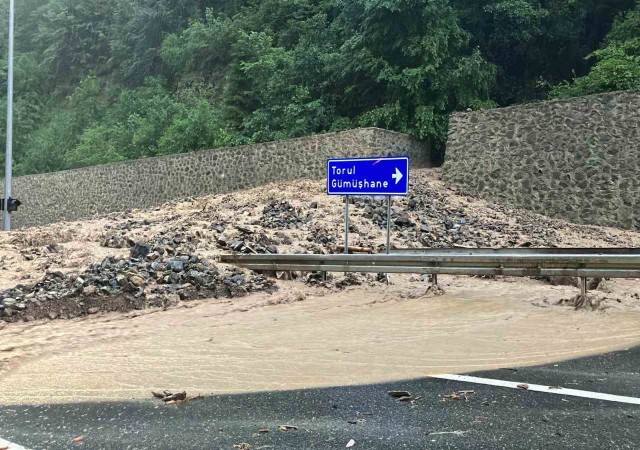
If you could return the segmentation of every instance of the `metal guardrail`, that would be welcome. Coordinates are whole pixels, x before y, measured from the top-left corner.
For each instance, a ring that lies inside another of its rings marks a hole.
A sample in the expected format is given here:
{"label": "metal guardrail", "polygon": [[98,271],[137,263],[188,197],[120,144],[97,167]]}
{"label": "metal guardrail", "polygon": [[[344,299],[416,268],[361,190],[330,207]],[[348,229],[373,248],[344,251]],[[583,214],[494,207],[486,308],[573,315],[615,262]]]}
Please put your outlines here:
{"label": "metal guardrail", "polygon": [[565,248],[533,249],[526,248],[510,249],[474,249],[453,248],[449,249],[414,249],[394,250],[391,255],[381,254],[350,255],[344,254],[318,255],[301,254],[265,255],[223,255],[219,261],[259,271],[298,271],[399,273],[415,273],[495,276],[500,275],[532,277],[541,276],[557,276],[611,278],[640,278],[640,249],[569,249]]}

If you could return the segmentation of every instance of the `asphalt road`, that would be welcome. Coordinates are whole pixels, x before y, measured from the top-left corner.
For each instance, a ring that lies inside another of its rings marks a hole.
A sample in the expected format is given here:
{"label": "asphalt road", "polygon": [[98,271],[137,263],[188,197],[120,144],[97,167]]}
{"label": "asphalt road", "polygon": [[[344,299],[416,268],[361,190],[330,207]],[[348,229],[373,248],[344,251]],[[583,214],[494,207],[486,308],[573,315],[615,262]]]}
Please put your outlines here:
{"label": "asphalt road", "polygon": [[[32,449],[233,449],[234,445],[249,444],[251,449],[344,449],[352,438],[355,442],[354,449],[426,449],[432,448],[471,449],[640,449],[640,406],[522,390],[426,378],[406,382],[321,389],[215,396],[182,405],[165,405],[152,397],[137,402],[0,407],[0,437]],[[540,367],[520,369],[507,369],[471,374],[480,377],[555,386],[634,397],[640,397],[640,349],[636,349]],[[388,390],[405,390],[423,398],[412,404],[402,403],[388,395]],[[474,390],[466,399],[447,399],[442,396],[461,390]],[[295,425],[298,430],[278,431],[278,425]],[[71,442],[77,436],[84,436],[80,443]]]}

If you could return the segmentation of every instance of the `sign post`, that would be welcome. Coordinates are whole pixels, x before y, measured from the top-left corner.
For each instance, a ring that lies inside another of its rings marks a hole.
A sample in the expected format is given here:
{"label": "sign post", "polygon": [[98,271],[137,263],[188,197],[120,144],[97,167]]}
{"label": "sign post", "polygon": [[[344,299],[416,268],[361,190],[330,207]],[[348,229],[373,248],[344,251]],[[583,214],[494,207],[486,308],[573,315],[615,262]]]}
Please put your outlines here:
{"label": "sign post", "polygon": [[327,159],[327,194],[345,196],[345,253],[348,253],[348,236],[349,224],[348,203],[350,195],[365,196],[387,196],[387,238],[386,253],[390,254],[391,214],[391,196],[407,196],[409,187],[409,157],[385,157],[373,158]]}
{"label": "sign post", "polygon": [[388,197],[387,198],[387,234],[386,253],[390,255],[390,241],[391,219],[391,196],[390,196]]}
{"label": "sign post", "polygon": [[349,195],[345,196],[345,226],[344,249],[344,253],[347,254],[349,253],[348,248],[348,244],[349,222]]}
{"label": "sign post", "polygon": [[7,204],[3,211],[3,227],[5,231],[11,231],[11,220],[10,209],[8,204],[12,194],[11,190],[12,186],[12,149],[13,127],[13,74],[14,52],[14,33],[15,9],[14,0],[10,0],[9,9],[9,23],[8,56],[7,87],[7,116],[5,170],[5,185],[4,196],[7,200]]}

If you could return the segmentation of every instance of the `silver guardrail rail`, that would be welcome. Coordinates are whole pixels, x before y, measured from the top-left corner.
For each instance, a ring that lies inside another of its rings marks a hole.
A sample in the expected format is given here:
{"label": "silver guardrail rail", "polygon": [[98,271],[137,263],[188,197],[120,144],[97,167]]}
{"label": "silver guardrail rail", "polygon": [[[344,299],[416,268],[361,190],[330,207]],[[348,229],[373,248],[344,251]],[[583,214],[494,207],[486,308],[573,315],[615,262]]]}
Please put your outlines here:
{"label": "silver guardrail rail", "polygon": [[497,276],[501,275],[531,277],[544,276],[557,276],[609,278],[640,278],[640,249],[545,248],[482,249],[450,248],[448,249],[410,249],[394,250],[392,254],[331,254],[327,255],[311,254],[263,254],[251,255],[237,254],[221,256],[219,261],[258,271],[293,271],[403,273]]}

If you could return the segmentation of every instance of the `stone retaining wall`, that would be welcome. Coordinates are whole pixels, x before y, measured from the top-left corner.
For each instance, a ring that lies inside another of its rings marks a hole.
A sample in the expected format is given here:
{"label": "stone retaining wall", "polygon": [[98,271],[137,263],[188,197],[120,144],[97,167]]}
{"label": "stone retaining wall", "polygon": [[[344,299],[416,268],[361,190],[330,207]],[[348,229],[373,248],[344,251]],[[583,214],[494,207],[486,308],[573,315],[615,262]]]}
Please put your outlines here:
{"label": "stone retaining wall", "polygon": [[496,202],[528,209],[550,216],[565,218],[578,223],[605,225],[640,229],[640,92],[619,92],[498,109],[456,114],[452,116],[444,166],[444,178],[453,186]]}
{"label": "stone retaining wall", "polygon": [[427,145],[402,134],[375,128],[365,128],[282,141],[211,150],[154,158],[150,158],[59,172],[18,177],[13,180],[13,197],[21,200],[23,204],[17,213],[12,214],[14,228],[39,225],[68,220],[86,219],[107,213],[154,206],[173,200],[227,192],[260,186],[271,182],[307,178],[321,178],[325,176],[327,157],[409,155],[414,166],[428,166],[431,160]]}

